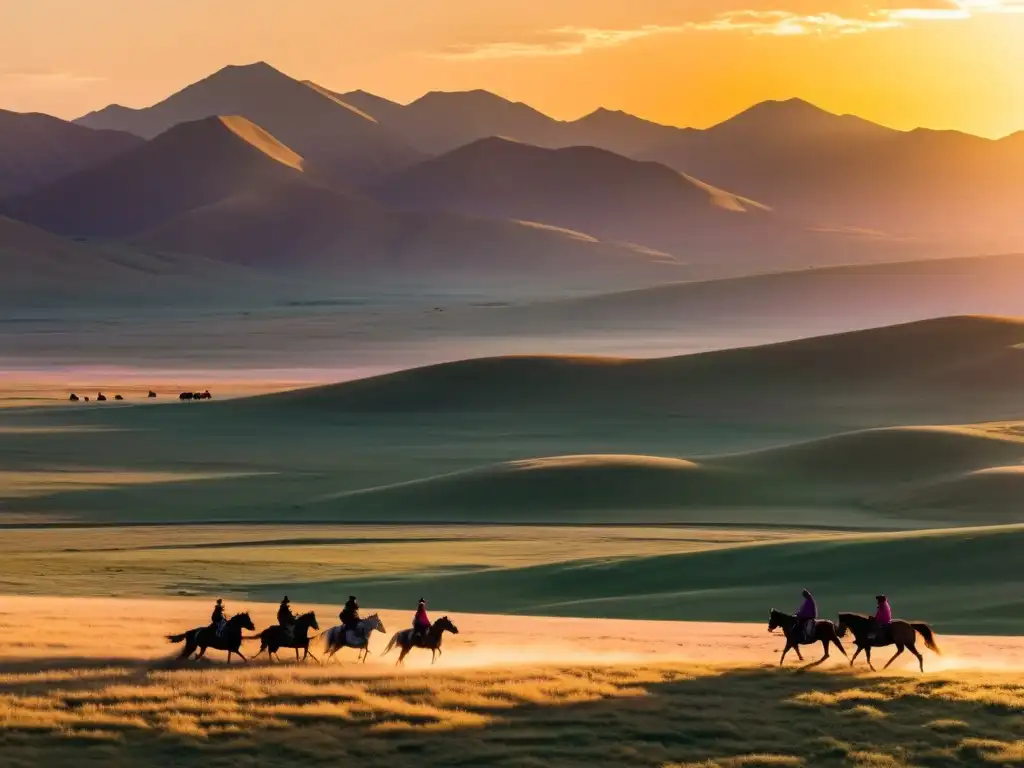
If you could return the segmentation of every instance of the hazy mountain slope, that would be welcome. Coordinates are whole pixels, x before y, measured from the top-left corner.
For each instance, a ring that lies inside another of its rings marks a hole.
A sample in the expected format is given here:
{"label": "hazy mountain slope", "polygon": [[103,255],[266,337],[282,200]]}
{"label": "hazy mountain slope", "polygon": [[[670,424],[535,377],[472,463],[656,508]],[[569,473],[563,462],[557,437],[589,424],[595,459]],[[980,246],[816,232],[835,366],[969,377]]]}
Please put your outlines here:
{"label": "hazy mountain slope", "polygon": [[4,309],[17,311],[23,308],[41,306],[66,308],[84,306],[101,307],[107,312],[120,304],[188,306],[201,298],[238,294],[249,288],[267,288],[258,277],[226,264],[194,257],[153,254],[121,244],[97,244],[66,239],[23,223],[0,216],[0,272],[5,276],[0,282],[0,298]]}
{"label": "hazy mountain slope", "polygon": [[0,198],[22,194],[50,183],[59,178],[99,164],[142,143],[138,137],[128,133],[106,130],[93,130],[42,114],[25,114],[0,110]]}
{"label": "hazy mountain slope", "polygon": [[799,100],[762,103],[709,130],[682,133],[636,156],[659,161],[756,198],[784,212],[798,214],[830,226],[858,226],[934,240],[954,240],[990,249],[1012,249],[1024,242],[1024,231],[1019,223],[1019,202],[1024,195],[1024,147],[1011,137],[998,142],[950,131],[918,130],[900,133],[854,117],[833,115]]}
{"label": "hazy mountain slope", "polygon": [[263,127],[307,159],[310,165],[333,178],[354,182],[377,177],[414,162],[422,156],[385,129],[371,117],[337,99],[324,89],[294,80],[264,63],[243,66],[229,66],[148,108],[133,110],[115,105],[79,118],[76,122],[89,127],[115,128],[151,138],[177,124],[216,115],[240,115]]}
{"label": "hazy mountain slope", "polygon": [[451,214],[396,211],[371,200],[330,189],[299,178],[247,189],[213,204],[189,211],[136,239],[141,246],[162,251],[181,252],[274,269],[314,269],[323,274],[393,280],[452,281],[484,279],[526,282],[557,278],[584,286],[616,284],[650,284],[680,274],[677,267],[662,255],[601,242],[573,233],[509,222],[469,218]]}
{"label": "hazy mountain slope", "polygon": [[678,283],[631,291],[534,304],[449,313],[444,319],[451,328],[468,327],[475,333],[511,334],[676,333],[766,331],[799,336],[958,314],[1024,315],[1024,296],[1018,288],[1024,278],[1024,254],[950,259],[924,259],[916,261],[846,266],[754,275],[727,279]]}
{"label": "hazy mountain slope", "polygon": [[300,175],[303,159],[258,127],[241,117],[214,117],[178,125],[149,142],[102,165],[58,181],[27,196],[10,201],[2,207],[8,215],[59,234],[119,237],[143,232],[185,212],[264,183]]}
{"label": "hazy mountain slope", "polygon": [[630,241],[668,250],[679,247],[689,237],[728,222],[741,227],[743,218],[765,218],[766,208],[733,196],[724,196],[664,166],[653,163],[642,163],[599,149],[586,147],[552,150],[499,138],[481,140],[445,155],[424,162],[389,179],[376,190],[381,198],[393,204],[419,209],[441,209],[482,216],[533,221],[580,230],[607,239]]}

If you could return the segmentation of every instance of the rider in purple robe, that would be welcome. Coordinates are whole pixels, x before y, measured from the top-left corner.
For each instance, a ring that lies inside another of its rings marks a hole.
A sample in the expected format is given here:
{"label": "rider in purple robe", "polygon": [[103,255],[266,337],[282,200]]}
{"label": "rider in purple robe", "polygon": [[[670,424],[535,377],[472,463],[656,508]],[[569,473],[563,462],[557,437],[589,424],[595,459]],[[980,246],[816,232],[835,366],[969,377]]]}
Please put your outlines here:
{"label": "rider in purple robe", "polygon": [[804,638],[812,638],[818,613],[816,603],[811,593],[806,589],[801,592],[804,599],[805,600],[796,614],[796,618],[798,622],[797,627]]}

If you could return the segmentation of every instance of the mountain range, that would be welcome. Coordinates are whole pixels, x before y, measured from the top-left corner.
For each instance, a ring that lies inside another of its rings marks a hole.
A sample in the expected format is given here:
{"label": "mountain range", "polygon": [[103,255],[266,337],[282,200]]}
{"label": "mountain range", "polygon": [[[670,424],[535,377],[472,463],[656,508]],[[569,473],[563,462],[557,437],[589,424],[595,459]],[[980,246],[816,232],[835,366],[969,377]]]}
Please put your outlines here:
{"label": "mountain range", "polygon": [[1018,211],[1024,196],[1024,133],[994,141],[950,132],[893,130],[853,116],[833,115],[803,101],[765,102],[707,130],[673,128],[603,108],[576,121],[560,121],[487,92],[429,93],[406,106],[362,91],[337,93],[259,63],[225,68],[145,109],[110,106],[69,123],[45,116],[0,112],[0,214],[51,234],[124,246],[141,252],[202,259],[273,271],[300,270],[387,280],[515,279],[551,287],[611,291],[685,279],[1012,249],[1024,242]]}

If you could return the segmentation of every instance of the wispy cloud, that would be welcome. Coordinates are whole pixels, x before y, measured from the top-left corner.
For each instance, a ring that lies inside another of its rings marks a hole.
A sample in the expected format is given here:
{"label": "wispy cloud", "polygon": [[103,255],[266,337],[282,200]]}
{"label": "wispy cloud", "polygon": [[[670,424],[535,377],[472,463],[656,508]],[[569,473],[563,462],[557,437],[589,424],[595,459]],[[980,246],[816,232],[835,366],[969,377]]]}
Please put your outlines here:
{"label": "wispy cloud", "polygon": [[710,21],[692,23],[687,27],[693,30],[727,32],[746,32],[751,34],[786,37],[817,34],[822,35],[839,35],[860,34],[875,30],[896,28],[901,25],[900,21],[887,17],[851,18],[832,13],[801,15],[783,11],[736,11],[720,14]]}
{"label": "wispy cloud", "polygon": [[440,58],[480,60],[485,59],[521,58],[576,56],[595,49],[618,47],[639,39],[660,35],[678,33],[689,29],[688,25],[676,26],[645,25],[629,29],[606,29],[568,26],[537,32],[531,40],[485,42],[481,43],[464,43],[451,45],[434,55]]}
{"label": "wispy cloud", "polygon": [[695,20],[669,25],[650,24],[629,28],[606,28],[567,26],[537,31],[525,39],[453,44],[431,55],[437,58],[456,60],[474,60],[578,56],[593,50],[616,48],[644,38],[692,32],[744,33],[755,36],[789,37],[804,36],[843,36],[902,28],[918,23],[965,20],[988,14],[1024,14],[1024,0],[921,0],[917,3],[911,1],[904,7],[896,3],[886,8],[867,9],[863,15],[846,15],[830,12],[808,14],[787,10],[736,10],[720,13],[706,20]]}

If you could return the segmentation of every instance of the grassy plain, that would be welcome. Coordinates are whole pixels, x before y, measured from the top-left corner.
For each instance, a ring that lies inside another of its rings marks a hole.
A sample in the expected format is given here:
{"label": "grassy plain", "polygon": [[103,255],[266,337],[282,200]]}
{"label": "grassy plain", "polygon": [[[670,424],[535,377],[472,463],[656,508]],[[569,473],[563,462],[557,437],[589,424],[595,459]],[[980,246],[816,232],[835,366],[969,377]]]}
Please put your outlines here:
{"label": "grassy plain", "polygon": [[[350,654],[341,665],[222,665],[219,652],[211,663],[179,665],[169,660],[162,632],[179,631],[203,616],[208,604],[191,600],[120,600],[0,598],[0,748],[5,766],[70,765],[236,766],[335,765],[340,761],[394,765],[477,765],[800,766],[1019,766],[1023,741],[1024,647],[1020,641],[939,637],[947,655],[926,657],[927,676],[853,674],[836,658],[814,671],[772,667],[782,643],[759,626],[602,622],[453,615],[462,632],[446,641],[446,652],[436,667],[425,667],[427,657],[412,657],[409,670],[397,670],[374,655],[366,666],[353,664]],[[234,610],[251,609],[258,628],[270,620],[274,605],[232,603]],[[391,632],[405,624],[406,613],[383,615]],[[317,606],[323,627],[329,608]]]}

